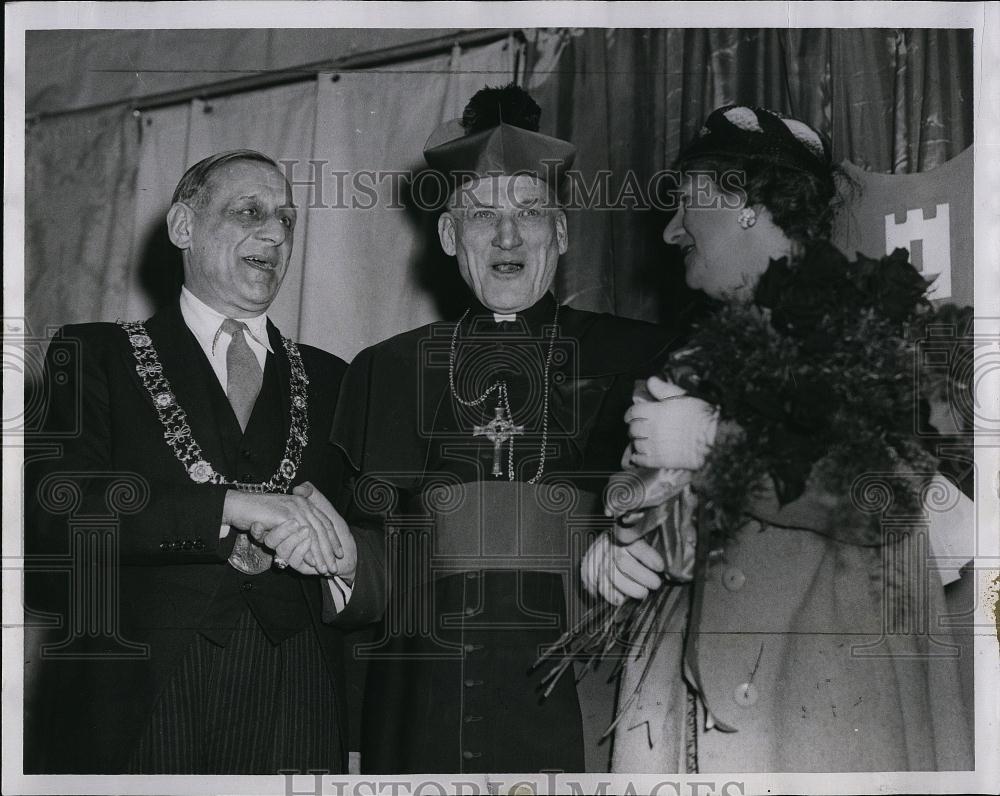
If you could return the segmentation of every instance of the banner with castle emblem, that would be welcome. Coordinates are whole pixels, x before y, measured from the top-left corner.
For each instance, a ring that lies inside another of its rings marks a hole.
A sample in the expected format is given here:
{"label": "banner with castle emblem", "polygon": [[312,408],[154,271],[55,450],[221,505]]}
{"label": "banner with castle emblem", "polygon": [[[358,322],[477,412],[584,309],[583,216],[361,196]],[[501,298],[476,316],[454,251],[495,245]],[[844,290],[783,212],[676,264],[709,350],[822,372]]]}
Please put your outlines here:
{"label": "banner with castle emblem", "polygon": [[956,157],[927,172],[904,174],[870,173],[847,161],[841,164],[856,182],[835,225],[834,242],[852,259],[858,251],[870,257],[878,257],[900,247],[909,250],[911,262],[928,278],[935,277],[930,293],[932,300],[972,306],[973,302],[974,217],[974,167],[973,148],[969,147]]}

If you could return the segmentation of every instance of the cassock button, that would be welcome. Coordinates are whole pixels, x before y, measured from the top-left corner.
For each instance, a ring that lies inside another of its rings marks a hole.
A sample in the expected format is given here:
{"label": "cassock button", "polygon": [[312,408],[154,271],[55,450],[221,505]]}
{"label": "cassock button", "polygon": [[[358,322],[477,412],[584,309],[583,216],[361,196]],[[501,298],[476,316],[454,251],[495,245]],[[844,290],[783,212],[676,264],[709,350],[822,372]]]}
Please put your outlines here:
{"label": "cassock button", "polygon": [[241,450],[241,456],[245,459],[250,459],[252,456],[252,450],[245,448]]}
{"label": "cassock button", "polygon": [[751,683],[744,683],[737,686],[734,692],[734,699],[736,703],[742,707],[748,707],[753,705],[758,701],[759,693],[756,687]]}
{"label": "cassock button", "polygon": [[246,581],[241,585],[241,589],[245,591],[249,591],[253,589],[253,585],[251,581]]}
{"label": "cassock button", "polygon": [[738,568],[734,567],[728,569],[723,573],[722,580],[724,587],[731,592],[735,592],[742,589],[746,581],[746,575]]}

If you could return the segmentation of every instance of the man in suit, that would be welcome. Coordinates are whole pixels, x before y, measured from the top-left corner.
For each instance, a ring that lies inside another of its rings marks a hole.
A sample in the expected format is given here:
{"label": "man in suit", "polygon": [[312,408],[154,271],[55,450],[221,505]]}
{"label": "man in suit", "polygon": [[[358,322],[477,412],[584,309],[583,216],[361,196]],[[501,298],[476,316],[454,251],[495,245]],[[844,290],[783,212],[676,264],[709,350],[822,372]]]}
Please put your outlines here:
{"label": "man in suit", "polygon": [[284,278],[293,244],[296,215],[289,186],[273,160],[254,151],[242,150],[212,155],[189,169],[178,185],[166,220],[171,241],[182,251],[184,283],[179,299],[143,323],[67,325],[52,341],[46,359],[47,412],[40,436],[30,442],[25,484],[28,611],[48,618],[26,705],[25,764],[26,773],[274,774],[281,770],[347,770],[341,632],[319,622],[323,595],[341,606],[349,596],[358,554],[352,535],[323,493],[335,499],[340,483],[340,462],[327,442],[345,363],[328,353],[284,338],[265,314]]}

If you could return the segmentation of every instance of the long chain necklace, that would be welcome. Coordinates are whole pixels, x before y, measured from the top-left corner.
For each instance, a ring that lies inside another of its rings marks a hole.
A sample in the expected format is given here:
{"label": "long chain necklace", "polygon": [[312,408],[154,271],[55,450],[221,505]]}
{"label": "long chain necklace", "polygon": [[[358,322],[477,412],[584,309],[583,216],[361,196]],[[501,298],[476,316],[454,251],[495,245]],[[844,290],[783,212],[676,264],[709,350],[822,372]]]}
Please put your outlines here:
{"label": "long chain necklace", "polygon": [[193,482],[231,486],[242,491],[258,493],[288,493],[302,460],[303,451],[308,442],[308,415],[307,392],[308,380],[297,344],[288,338],[281,338],[289,360],[291,374],[290,427],[284,455],[275,474],[267,481],[259,483],[244,483],[225,478],[207,460],[192,434],[186,413],[179,404],[165,375],[157,353],[142,321],[128,322],[118,321],[127,335],[136,361],[136,370],[150,396],[164,430],[163,437]]}
{"label": "long chain necklace", "polygon": [[[482,405],[490,395],[496,392],[498,401],[494,419],[482,426],[474,426],[474,436],[485,436],[494,443],[494,458],[493,475],[502,476],[499,465],[500,446],[509,439],[507,462],[507,473],[509,481],[515,481],[513,435],[523,433],[523,426],[514,426],[506,380],[496,381],[475,399],[465,399],[458,395],[455,384],[455,370],[458,334],[462,323],[472,310],[470,306],[456,324],[451,341],[449,364],[449,383],[452,396],[459,404],[470,408]],[[538,466],[535,475],[526,482],[534,485],[543,474],[545,465],[548,433],[549,379],[558,322],[559,308],[557,303],[552,324],[544,370],[543,385],[542,432]]]}

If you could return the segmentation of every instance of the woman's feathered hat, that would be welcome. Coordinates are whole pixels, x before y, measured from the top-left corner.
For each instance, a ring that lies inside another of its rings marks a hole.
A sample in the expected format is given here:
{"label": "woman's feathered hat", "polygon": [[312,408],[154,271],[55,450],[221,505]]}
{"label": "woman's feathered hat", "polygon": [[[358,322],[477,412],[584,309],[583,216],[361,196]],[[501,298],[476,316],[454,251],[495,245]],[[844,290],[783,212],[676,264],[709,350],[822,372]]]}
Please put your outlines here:
{"label": "woman's feathered hat", "polygon": [[467,104],[461,119],[453,119],[439,126],[427,140],[423,153],[428,165],[434,169],[457,178],[467,178],[522,174],[529,174],[555,186],[574,160],[576,149],[571,143],[538,133],[541,109],[525,90],[512,83],[502,87],[485,87],[476,93]]}
{"label": "woman's feathered hat", "polygon": [[679,159],[680,165],[708,157],[721,157],[756,158],[770,161],[776,164],[807,171],[822,177],[829,175],[832,163],[830,140],[825,135],[809,125],[765,108],[735,105],[728,105],[716,109],[708,116],[698,134],[681,153]]}

